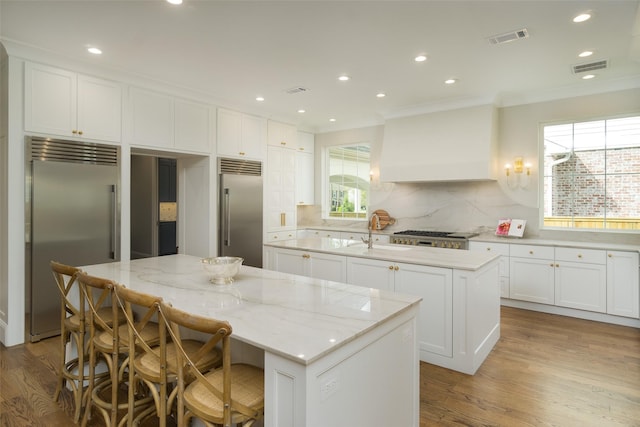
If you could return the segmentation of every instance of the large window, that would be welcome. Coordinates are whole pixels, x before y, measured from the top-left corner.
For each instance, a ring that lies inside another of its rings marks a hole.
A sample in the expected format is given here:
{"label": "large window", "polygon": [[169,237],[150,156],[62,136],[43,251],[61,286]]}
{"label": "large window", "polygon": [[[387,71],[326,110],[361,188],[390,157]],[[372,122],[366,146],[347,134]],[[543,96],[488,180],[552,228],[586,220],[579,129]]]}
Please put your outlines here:
{"label": "large window", "polygon": [[545,227],[554,227],[579,229],[640,230],[640,116],[550,125],[543,126],[544,150],[543,218]]}
{"label": "large window", "polygon": [[370,177],[370,147],[368,143],[330,147],[326,151],[326,162],[328,173],[328,189],[325,202],[328,206],[326,210],[330,218],[360,218],[367,219],[367,213]]}

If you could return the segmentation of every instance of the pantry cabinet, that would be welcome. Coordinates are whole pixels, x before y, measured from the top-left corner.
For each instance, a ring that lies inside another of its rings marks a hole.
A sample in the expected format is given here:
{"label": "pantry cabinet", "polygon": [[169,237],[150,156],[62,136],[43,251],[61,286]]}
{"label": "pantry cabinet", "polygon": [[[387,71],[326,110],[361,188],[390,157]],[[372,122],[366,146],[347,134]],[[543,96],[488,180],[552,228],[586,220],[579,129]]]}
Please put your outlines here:
{"label": "pantry cabinet", "polygon": [[268,134],[267,141],[268,145],[277,147],[286,148],[294,150],[297,148],[297,130],[295,126],[288,124],[270,120],[268,123]]}
{"label": "pantry cabinet", "polygon": [[529,245],[511,245],[510,250],[510,264],[509,268],[510,276],[510,298],[527,301],[546,304],[554,304],[555,300],[555,281],[554,258],[554,248],[550,247]]}
{"label": "pantry cabinet", "polygon": [[114,142],[121,142],[122,134],[122,87],[119,83],[80,74],[44,65],[25,62],[25,85],[24,118],[26,131],[69,137],[75,137]]}
{"label": "pantry cabinet", "polygon": [[298,132],[297,137],[296,166],[296,200],[298,205],[312,205],[315,203],[314,194],[314,134],[303,132]]}
{"label": "pantry cabinet", "polygon": [[218,156],[253,159],[260,160],[263,158],[263,147],[265,144],[265,136],[266,120],[259,117],[249,115],[234,111],[219,108],[217,112],[217,152]]}
{"label": "pantry cabinet", "polygon": [[607,251],[607,313],[622,316],[634,318],[639,318],[640,312],[640,297],[639,293],[640,289],[639,276],[639,256],[637,252]]}
{"label": "pantry cabinet", "polygon": [[418,342],[421,354],[425,352],[447,357],[453,357],[453,274],[451,269],[385,261],[363,258],[347,257],[347,283],[389,291],[421,296],[422,300],[420,307],[419,320],[420,325]]}
{"label": "pantry cabinet", "polygon": [[296,217],[296,212],[295,193],[296,189],[295,178],[295,151],[290,149],[269,146],[267,150],[265,201],[266,232],[280,232],[288,230],[295,230],[297,226]]}

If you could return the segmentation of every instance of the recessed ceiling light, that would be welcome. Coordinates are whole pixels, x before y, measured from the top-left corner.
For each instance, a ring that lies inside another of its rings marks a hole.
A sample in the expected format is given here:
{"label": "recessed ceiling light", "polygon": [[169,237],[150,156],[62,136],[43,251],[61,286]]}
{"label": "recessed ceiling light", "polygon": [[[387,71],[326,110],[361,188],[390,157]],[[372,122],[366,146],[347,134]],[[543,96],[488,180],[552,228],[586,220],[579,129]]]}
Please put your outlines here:
{"label": "recessed ceiling light", "polygon": [[165,0],[169,3],[174,5],[178,5],[182,4],[183,0]]}
{"label": "recessed ceiling light", "polygon": [[255,101],[261,102],[265,100],[265,98],[261,96],[257,96],[255,99],[257,100]]}
{"label": "recessed ceiling light", "polygon": [[332,122],[336,122],[336,119],[334,118],[330,118],[329,121]]}
{"label": "recessed ceiling light", "polygon": [[342,75],[338,77],[338,80],[342,81],[346,81],[350,80],[350,77],[346,75]]}
{"label": "recessed ceiling light", "polygon": [[573,22],[576,23],[578,23],[586,21],[590,19],[591,18],[591,14],[587,13],[582,13],[573,18]]}
{"label": "recessed ceiling light", "polygon": [[584,51],[582,52],[577,56],[582,57],[587,57],[592,55],[594,53],[591,51]]}
{"label": "recessed ceiling light", "polygon": [[384,98],[386,95],[386,94],[381,92],[377,94],[376,93],[376,97],[380,98]]}
{"label": "recessed ceiling light", "polygon": [[450,85],[455,83],[458,81],[455,79],[448,79],[444,81],[445,84]]}
{"label": "recessed ceiling light", "polygon": [[424,55],[422,54],[417,56],[413,59],[417,62],[422,62],[426,61],[427,58],[426,55]]}
{"label": "recessed ceiling light", "polygon": [[298,113],[304,113],[307,111],[304,109],[300,109],[299,108]]}
{"label": "recessed ceiling light", "polygon": [[587,75],[582,76],[582,79],[586,80],[595,78],[595,75],[591,74],[587,74]]}
{"label": "recessed ceiling light", "polygon": [[102,54],[102,51],[98,48],[94,47],[90,47],[87,49],[89,53],[93,54],[98,55]]}

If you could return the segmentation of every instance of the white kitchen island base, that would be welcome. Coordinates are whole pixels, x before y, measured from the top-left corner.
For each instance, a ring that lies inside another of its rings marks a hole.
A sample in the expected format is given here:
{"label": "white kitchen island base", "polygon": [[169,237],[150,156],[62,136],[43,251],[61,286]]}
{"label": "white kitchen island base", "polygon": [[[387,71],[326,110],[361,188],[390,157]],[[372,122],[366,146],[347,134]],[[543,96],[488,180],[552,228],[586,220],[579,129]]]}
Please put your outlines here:
{"label": "white kitchen island base", "polygon": [[304,426],[308,427],[397,426],[419,426],[419,361],[416,349],[416,325],[417,307],[382,326],[375,329],[317,361],[305,366],[271,353],[265,354],[265,385],[266,391],[265,426],[289,427]]}

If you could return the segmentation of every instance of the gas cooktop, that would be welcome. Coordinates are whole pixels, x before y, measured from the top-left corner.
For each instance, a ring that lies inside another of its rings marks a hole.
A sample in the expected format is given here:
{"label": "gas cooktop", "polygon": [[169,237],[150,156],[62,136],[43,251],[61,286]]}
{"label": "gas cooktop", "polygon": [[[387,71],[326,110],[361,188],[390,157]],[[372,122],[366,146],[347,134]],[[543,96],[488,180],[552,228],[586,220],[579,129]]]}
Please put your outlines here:
{"label": "gas cooktop", "polygon": [[395,232],[393,235],[422,237],[441,238],[466,239],[473,237],[477,235],[476,233],[452,232],[435,231],[419,230],[404,230],[406,231]]}

